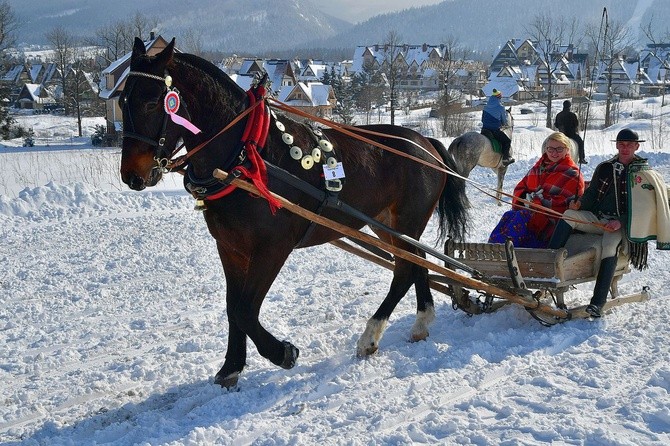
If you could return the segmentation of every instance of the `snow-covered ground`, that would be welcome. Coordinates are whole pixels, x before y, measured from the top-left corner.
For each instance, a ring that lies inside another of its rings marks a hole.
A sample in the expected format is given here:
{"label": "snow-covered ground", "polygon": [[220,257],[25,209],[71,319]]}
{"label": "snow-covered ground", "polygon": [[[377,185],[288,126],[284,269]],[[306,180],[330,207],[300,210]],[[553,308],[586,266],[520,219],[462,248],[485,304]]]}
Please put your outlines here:
{"label": "snow-covered ground", "polygon": [[[3,173],[0,190],[0,443],[10,445],[310,445],[314,444],[641,445],[670,445],[670,332],[668,300],[670,254],[650,249],[649,270],[627,274],[619,285],[621,293],[633,293],[648,285],[653,298],[647,302],[622,306],[598,321],[578,320],[549,328],[541,326],[523,309],[513,304],[493,314],[471,317],[451,309],[450,298],[436,293],[437,317],[426,342],[407,342],[414,316],[413,291],[397,307],[376,355],[365,360],[355,358],[356,341],[386,292],[391,273],[329,245],[295,251],[271,289],[262,310],[261,321],[280,339],[288,339],[302,350],[297,366],[290,370],[280,369],[259,356],[252,344],[238,392],[225,391],[211,382],[223,361],[227,338],[225,318],[225,284],[214,243],[177,178],[171,178],[156,188],[141,193],[128,191],[118,180],[119,149],[91,149],[88,137],[96,121],[86,122],[87,138],[72,138],[73,121],[44,116],[23,118],[37,133],[38,147],[22,148],[19,140],[7,142],[0,152]],[[670,119],[657,100],[623,103],[620,121],[607,131],[588,130],[584,174],[589,179],[596,164],[615,152],[613,138],[622,127],[631,126],[648,139],[642,151],[670,183],[670,148],[666,144]],[[522,115],[514,111],[516,123],[513,145],[518,161],[510,167],[505,188],[509,192],[537,158],[540,144],[550,130],[538,126],[542,115]],[[473,207],[471,241],[484,241],[506,207],[468,187]],[[572,306],[588,302],[591,284],[582,284],[566,296]],[[471,179],[493,187],[494,172],[478,168]],[[432,223],[422,240],[431,245],[436,232]]]}

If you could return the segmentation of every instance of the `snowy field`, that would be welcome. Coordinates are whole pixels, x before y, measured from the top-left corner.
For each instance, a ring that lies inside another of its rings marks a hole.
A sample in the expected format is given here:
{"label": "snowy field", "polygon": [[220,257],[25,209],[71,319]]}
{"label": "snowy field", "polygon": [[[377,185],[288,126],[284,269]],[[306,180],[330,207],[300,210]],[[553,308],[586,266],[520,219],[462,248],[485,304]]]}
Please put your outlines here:
{"label": "snowy field", "polygon": [[[261,322],[280,339],[291,340],[302,352],[295,368],[284,371],[258,355],[252,344],[238,391],[226,391],[213,384],[213,377],[222,364],[227,340],[225,316],[225,283],[214,243],[179,178],[170,178],[148,192],[131,192],[118,181],[119,148],[92,149],[89,134],[102,120],[86,121],[84,138],[73,137],[74,121],[42,115],[19,117],[37,133],[37,147],[23,148],[18,140],[0,145],[0,240],[0,443],[4,445],[392,445],[426,444],[499,445],[670,445],[670,309],[666,306],[670,292],[670,253],[656,251],[652,242],[648,270],[627,274],[618,286],[624,295],[650,286],[651,301],[618,307],[600,321],[578,320],[549,328],[541,326],[521,307],[511,305],[493,314],[471,317],[452,309],[449,297],[435,293],[437,317],[426,342],[410,343],[407,338],[414,319],[413,290],[395,310],[377,354],[364,361],[355,357],[356,341],[386,293],[391,273],[328,245],[295,251],[272,287],[262,309]],[[584,176],[589,179],[597,163],[615,153],[613,139],[620,129],[629,125],[647,139],[642,152],[670,184],[670,146],[659,143],[669,141],[670,113],[655,100],[622,103],[620,121],[606,131],[588,130]],[[515,107],[516,124],[513,142],[517,162],[510,167],[504,190],[509,192],[532,165],[549,130],[541,127],[542,114],[521,115]],[[507,206],[499,206],[469,186],[473,223],[470,241],[484,241]],[[582,284],[565,296],[570,305],[586,304],[590,298],[590,284]],[[493,188],[495,173],[478,167],[470,178]],[[432,245],[436,234],[432,222],[421,241]]]}

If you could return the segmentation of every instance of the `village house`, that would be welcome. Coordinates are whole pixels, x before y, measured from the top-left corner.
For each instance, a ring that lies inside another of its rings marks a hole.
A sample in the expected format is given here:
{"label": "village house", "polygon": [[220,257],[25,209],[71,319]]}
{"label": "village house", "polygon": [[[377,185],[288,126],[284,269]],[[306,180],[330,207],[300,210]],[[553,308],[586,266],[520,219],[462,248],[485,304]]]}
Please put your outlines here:
{"label": "village house", "polygon": [[270,92],[275,98],[293,107],[314,115],[324,117],[332,117],[333,110],[336,103],[334,92],[330,85],[324,85],[321,81],[329,65],[324,64],[316,64],[311,61],[304,64],[298,61],[293,61],[278,59],[246,59],[240,63],[236,73],[228,73],[233,80],[244,90],[248,90],[255,79],[266,72],[270,81]]}
{"label": "village house", "polygon": [[20,109],[47,110],[54,108],[56,108],[56,100],[47,88],[43,84],[26,83],[22,87],[15,101],[15,106]]}
{"label": "village house", "polygon": [[609,92],[626,98],[639,98],[641,94],[641,89],[643,82],[639,74],[640,64],[638,60],[630,62],[626,61],[621,55],[611,60],[609,59],[601,61],[594,72],[594,83],[596,92],[601,93],[605,93]]}
{"label": "village house", "polygon": [[355,49],[351,67],[351,75],[368,70],[373,71],[383,69],[393,62],[398,71],[400,76],[398,84],[398,90],[429,91],[441,90],[443,86],[443,75],[442,71],[448,65],[444,62],[449,58],[445,45],[434,46],[425,44],[419,45],[399,45],[395,46],[383,45],[359,46]]}
{"label": "village house", "polygon": [[278,100],[292,107],[296,108],[313,115],[330,119],[333,115],[333,110],[337,102],[332,87],[319,82],[309,82],[311,83],[298,82],[298,84],[292,87],[286,87],[282,89],[279,95]]}
{"label": "village house", "polygon": [[544,53],[539,49],[540,45],[528,39],[511,39],[506,42],[494,58],[490,66],[489,82],[483,89],[484,94],[490,95],[494,88],[502,92],[505,98],[522,101],[534,99],[546,98],[550,81],[553,97],[568,97],[585,95],[585,87],[589,69],[588,62],[588,55],[580,53],[571,45],[564,46],[559,44],[551,45],[551,53]]}
{"label": "village house", "polygon": [[642,79],[641,94],[654,95],[660,95],[667,91],[670,84],[670,44],[665,43],[659,44],[648,44],[647,47],[640,52],[640,71],[646,75]]}

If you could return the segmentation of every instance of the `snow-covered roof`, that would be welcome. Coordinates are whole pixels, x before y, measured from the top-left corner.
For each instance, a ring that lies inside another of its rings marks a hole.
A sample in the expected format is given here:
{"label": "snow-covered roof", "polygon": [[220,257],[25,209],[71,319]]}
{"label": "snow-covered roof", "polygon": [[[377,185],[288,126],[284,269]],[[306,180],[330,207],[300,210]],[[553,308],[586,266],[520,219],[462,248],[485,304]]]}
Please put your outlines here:
{"label": "snow-covered roof", "polygon": [[356,47],[351,68],[351,72],[362,72],[366,54],[370,54],[374,59],[378,65],[382,65],[389,56],[401,57],[409,66],[415,63],[421,67],[430,57],[433,52],[441,58],[444,57],[445,47],[442,45],[438,46],[425,44],[419,45],[398,45],[392,48],[387,45],[363,46]]}
{"label": "snow-covered roof", "polygon": [[3,81],[10,81],[12,82],[17,81],[20,75],[23,71],[25,66],[21,65],[15,65],[4,74],[1,79]]}
{"label": "snow-covered roof", "polygon": [[38,101],[40,97],[41,85],[39,84],[31,83],[27,83],[25,84],[24,85],[23,90],[27,92],[31,97],[33,101]]}
{"label": "snow-covered roof", "polygon": [[[283,102],[285,102],[295,106],[313,106],[324,106],[329,105],[329,97],[333,87],[317,82],[307,83],[299,82],[295,86],[288,88],[284,88],[280,91],[278,99]],[[298,98],[299,94],[296,93],[299,91],[304,95],[305,99]]]}
{"label": "snow-covered roof", "polygon": [[[125,80],[129,72],[130,59],[132,55],[132,51],[129,51],[120,58],[113,62],[106,68],[101,73],[99,88],[99,97],[106,100],[112,98]],[[110,88],[106,88],[106,76],[112,74],[125,66],[127,66],[116,79],[115,84]],[[145,42],[145,47],[148,52],[157,42],[161,41],[167,43],[160,35],[153,39]],[[176,47],[174,51],[178,51]]]}
{"label": "snow-covered roof", "polygon": [[29,71],[29,75],[32,82],[35,83],[37,82],[41,71],[42,71],[43,65],[41,64],[34,64],[30,67]]}
{"label": "snow-covered roof", "polygon": [[233,81],[245,91],[249,90],[254,79],[254,75],[246,75],[234,74],[229,77],[233,80]]}

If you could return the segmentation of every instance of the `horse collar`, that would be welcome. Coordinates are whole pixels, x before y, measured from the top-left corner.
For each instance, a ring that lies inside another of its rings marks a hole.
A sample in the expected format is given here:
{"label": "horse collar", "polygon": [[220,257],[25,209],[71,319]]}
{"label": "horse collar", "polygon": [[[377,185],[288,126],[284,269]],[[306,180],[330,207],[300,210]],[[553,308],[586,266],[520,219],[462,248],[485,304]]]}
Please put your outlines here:
{"label": "horse collar", "polygon": [[229,181],[222,182],[211,177],[204,179],[196,179],[189,168],[184,180],[185,189],[196,198],[196,209],[204,209],[204,200],[211,201],[224,197],[236,188],[230,184],[234,178],[242,177],[251,179],[255,183],[266,181],[266,171],[264,162],[259,153],[264,147],[269,131],[270,117],[269,110],[264,100],[265,90],[263,85],[258,85],[247,91],[248,107],[254,107],[247,120],[241,141],[223,164],[222,169],[230,172]]}

